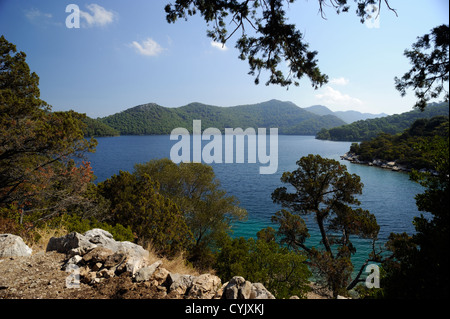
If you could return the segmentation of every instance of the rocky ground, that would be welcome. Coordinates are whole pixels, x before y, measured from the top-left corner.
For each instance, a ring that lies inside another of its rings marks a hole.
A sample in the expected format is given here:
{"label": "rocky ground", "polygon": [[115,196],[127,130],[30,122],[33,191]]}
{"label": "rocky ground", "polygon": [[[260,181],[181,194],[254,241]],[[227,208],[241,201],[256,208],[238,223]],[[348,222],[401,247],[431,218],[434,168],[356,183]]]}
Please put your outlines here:
{"label": "rocky ground", "polygon": [[[66,279],[71,274],[61,269],[67,259],[65,254],[54,252],[38,252],[30,256],[24,257],[10,257],[0,259],[0,299],[170,299],[175,298],[177,296],[168,294],[158,286],[151,285],[148,281],[138,283],[133,281],[130,276],[124,275],[105,279],[101,282],[94,285],[80,283],[79,288],[67,288]],[[327,296],[315,288],[313,292],[308,293],[307,299],[327,299]]]}
{"label": "rocky ground", "polygon": [[66,281],[70,273],[60,269],[66,261],[66,255],[54,252],[39,252],[27,257],[12,257],[0,259],[0,299],[123,299],[138,299],[142,298],[151,299],[171,298],[161,291],[145,282],[140,283],[132,282],[132,279],[126,275],[109,278],[95,285],[88,285],[80,282],[79,288],[67,288]]}
{"label": "rocky ground", "polygon": [[[211,274],[187,274],[171,267],[170,261],[153,260],[142,247],[128,242],[116,242],[108,232],[98,229],[81,234],[73,233],[58,238],[54,237],[50,239],[46,251],[35,251],[32,255],[20,238],[16,238],[8,243],[0,256],[0,299],[208,299],[215,298],[236,299],[240,298],[249,299],[272,299],[275,297],[260,283],[251,283],[240,277],[233,277],[228,283],[221,283],[220,278]],[[311,284],[313,290],[308,294],[307,299],[326,299],[330,296]],[[26,253],[22,256],[4,254],[18,244],[25,246],[18,250]],[[4,247],[6,241],[3,237]]]}

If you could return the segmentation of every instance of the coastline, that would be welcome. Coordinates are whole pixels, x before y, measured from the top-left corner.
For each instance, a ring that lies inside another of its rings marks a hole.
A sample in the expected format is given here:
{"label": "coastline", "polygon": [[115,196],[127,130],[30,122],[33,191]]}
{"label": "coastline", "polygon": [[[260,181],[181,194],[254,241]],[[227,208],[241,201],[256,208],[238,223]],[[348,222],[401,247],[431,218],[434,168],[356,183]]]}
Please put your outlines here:
{"label": "coastline", "polygon": [[[410,173],[415,168],[407,167],[409,166],[399,164],[395,161],[388,161],[381,159],[374,159],[371,161],[364,161],[359,159],[359,155],[349,151],[343,155],[340,156],[341,159],[349,161],[354,164],[360,164],[370,166],[378,167],[383,169],[387,169],[395,172],[399,172]],[[439,175],[436,171],[423,168],[416,170],[422,173],[429,173],[435,176]]]}

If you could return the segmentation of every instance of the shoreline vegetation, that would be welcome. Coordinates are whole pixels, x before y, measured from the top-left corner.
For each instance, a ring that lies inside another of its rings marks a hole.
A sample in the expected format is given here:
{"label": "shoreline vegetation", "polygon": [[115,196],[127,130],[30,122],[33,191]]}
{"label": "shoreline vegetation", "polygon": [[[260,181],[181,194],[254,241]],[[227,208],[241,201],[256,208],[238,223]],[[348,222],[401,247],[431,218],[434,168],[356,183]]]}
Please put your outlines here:
{"label": "shoreline vegetation", "polygon": [[[358,155],[352,152],[348,152],[343,155],[339,156],[342,160],[346,160],[353,164],[358,164],[377,167],[397,172],[405,172],[407,173],[412,171],[412,169],[397,163],[396,161],[388,161],[380,159],[374,159],[371,161],[360,160]],[[427,170],[425,169],[421,169],[421,172],[426,172]]]}
{"label": "shoreline vegetation", "polygon": [[416,121],[420,119],[429,119],[438,116],[449,116],[449,106],[448,102],[442,102],[440,103],[430,103],[424,111],[421,111],[416,109],[411,111],[379,118],[356,121],[350,124],[334,127],[330,129],[322,128],[316,135],[316,139],[322,140],[341,141],[356,142],[367,141],[377,137],[381,134],[389,134],[393,135],[402,133],[412,125]]}
{"label": "shoreline vegetation", "polygon": [[440,175],[434,168],[433,157],[433,149],[429,146],[435,144],[437,140],[448,137],[448,132],[449,120],[448,116],[436,116],[428,119],[422,118],[413,122],[411,126],[400,134],[389,134],[383,133],[368,141],[364,141],[360,143],[352,143],[349,152],[341,156],[341,159],[349,161],[352,163],[378,167],[394,171],[407,172],[417,171],[420,173],[428,173],[434,176]]}
{"label": "shoreline vegetation", "polygon": [[[371,166],[393,171],[398,172],[410,173],[413,169],[398,163],[395,161],[388,161],[381,159],[374,159],[371,161],[360,160],[358,155],[352,152],[348,152],[343,155],[339,156],[342,160],[346,160],[353,164],[357,164]],[[421,173],[429,173],[434,176],[438,176],[438,172],[434,170],[425,168],[421,168],[417,170]]]}

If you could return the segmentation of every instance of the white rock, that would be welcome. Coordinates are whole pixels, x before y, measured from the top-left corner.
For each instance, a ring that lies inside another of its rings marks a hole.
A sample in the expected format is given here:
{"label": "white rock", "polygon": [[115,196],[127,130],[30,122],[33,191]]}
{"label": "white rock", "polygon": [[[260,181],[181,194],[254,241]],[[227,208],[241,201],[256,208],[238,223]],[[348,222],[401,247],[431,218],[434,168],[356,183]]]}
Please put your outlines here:
{"label": "white rock", "polygon": [[229,281],[227,286],[225,287],[224,292],[222,296],[223,299],[249,299],[251,294],[252,286],[251,282],[245,280],[243,277],[239,276],[235,276]]}
{"label": "white rock", "polygon": [[170,273],[167,277],[167,282],[169,286],[169,289],[171,292],[174,291],[178,294],[183,295],[185,294],[187,290],[191,287],[194,279],[194,276],[174,273]]}
{"label": "white rock", "polygon": [[202,274],[202,275],[195,277],[192,283],[191,289],[189,290],[188,295],[189,298],[202,299],[211,299],[215,296],[217,292],[222,286],[220,278],[214,275],[208,274]]}
{"label": "white rock", "polygon": [[162,263],[162,261],[158,261],[147,267],[140,268],[136,273],[135,276],[135,281],[139,282],[144,281],[150,280],[152,276],[156,270]]}
{"label": "white rock", "polygon": [[272,293],[271,293],[265,288],[263,284],[259,283],[253,283],[252,286],[250,297],[250,299],[275,299],[275,298]]}
{"label": "white rock", "polygon": [[30,256],[32,253],[32,249],[26,245],[21,237],[15,235],[9,234],[0,234],[0,258],[5,257],[11,257]]}

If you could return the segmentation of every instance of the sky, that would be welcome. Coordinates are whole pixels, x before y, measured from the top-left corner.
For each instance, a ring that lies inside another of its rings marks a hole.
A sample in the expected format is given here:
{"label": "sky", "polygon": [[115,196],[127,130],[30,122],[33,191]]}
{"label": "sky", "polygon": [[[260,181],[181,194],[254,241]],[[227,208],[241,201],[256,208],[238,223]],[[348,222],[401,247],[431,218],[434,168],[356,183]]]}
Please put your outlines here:
{"label": "sky", "polygon": [[[298,0],[289,6],[286,13],[289,23],[294,23],[303,35],[311,50],[318,51],[317,59],[320,70],[329,76],[329,83],[315,90],[307,78],[300,80],[300,86],[283,87],[264,84],[269,75],[262,72],[260,85],[254,85],[254,77],[249,74],[248,62],[239,60],[239,51],[234,48],[238,31],[224,46],[213,42],[206,35],[208,27],[199,15],[170,24],[166,21],[164,8],[171,0],[91,0],[87,1],[69,0],[0,0],[0,34],[27,54],[27,64],[40,78],[41,98],[51,105],[54,111],[74,110],[94,118],[107,116],[140,104],[155,103],[167,107],[178,107],[194,102],[220,106],[231,106],[257,103],[273,99],[292,102],[302,108],[317,104],[324,105],[334,111],[356,110],[362,112],[395,114],[410,111],[415,103],[414,93],[410,91],[402,98],[394,86],[394,77],[400,77],[410,69],[409,61],[403,54],[416,40],[436,26],[449,23],[449,2],[445,0],[388,0],[397,13],[390,12],[383,1],[379,16],[362,25],[355,13],[356,7],[352,0],[350,12],[338,14],[331,8],[325,8],[325,19],[320,16],[318,0]],[[80,9],[79,21],[73,17],[73,4]]]}

